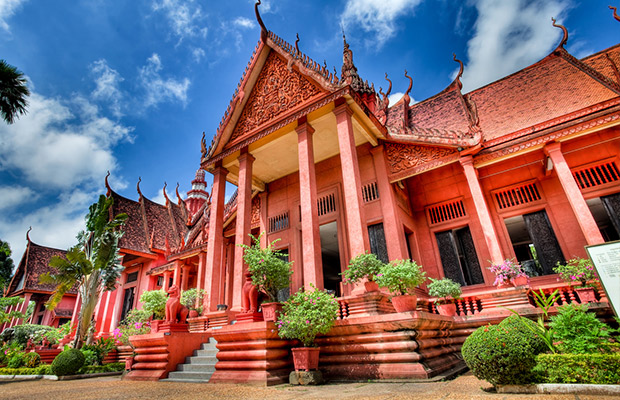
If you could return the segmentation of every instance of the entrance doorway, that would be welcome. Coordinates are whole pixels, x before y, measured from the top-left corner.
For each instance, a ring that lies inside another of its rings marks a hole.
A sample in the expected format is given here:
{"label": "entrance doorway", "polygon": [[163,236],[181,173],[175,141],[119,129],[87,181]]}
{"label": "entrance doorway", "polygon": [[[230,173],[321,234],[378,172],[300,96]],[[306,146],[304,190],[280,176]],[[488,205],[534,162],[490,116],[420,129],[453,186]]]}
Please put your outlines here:
{"label": "entrance doorway", "polygon": [[340,254],[338,240],[338,234],[337,221],[334,221],[320,226],[321,251],[323,271],[324,288],[338,297],[342,296],[340,288],[341,278],[340,274],[342,269],[341,270]]}

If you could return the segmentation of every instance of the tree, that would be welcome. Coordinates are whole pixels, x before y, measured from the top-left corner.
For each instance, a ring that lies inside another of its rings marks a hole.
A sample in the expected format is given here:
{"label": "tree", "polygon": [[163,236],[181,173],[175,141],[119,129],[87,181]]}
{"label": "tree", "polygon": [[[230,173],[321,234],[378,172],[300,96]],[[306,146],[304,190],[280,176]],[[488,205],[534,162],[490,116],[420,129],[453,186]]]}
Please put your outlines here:
{"label": "tree", "polygon": [[50,265],[59,272],[55,274],[51,273],[42,274],[39,280],[43,283],[51,283],[57,286],[52,296],[47,303],[48,309],[54,309],[67,291],[77,284],[82,303],[78,317],[78,324],[74,344],[74,348],[81,348],[85,338],[88,344],[92,339],[93,332],[89,333],[95,308],[101,294],[103,290],[113,291],[123,268],[120,262],[118,243],[123,234],[122,227],[127,219],[127,214],[120,214],[111,219],[109,211],[114,199],[101,195],[98,202],[91,205],[86,218],[86,230],[78,234],[78,244],[67,251],[66,258],[55,256],[50,261]]}
{"label": "tree", "polygon": [[14,267],[14,263],[10,256],[12,253],[10,247],[8,243],[0,240],[0,297],[4,294],[4,290],[9,283]]}
{"label": "tree", "polygon": [[5,121],[9,124],[13,123],[18,115],[24,115],[26,111],[27,102],[26,98],[31,94],[26,85],[26,80],[22,72],[7,63],[3,60],[0,60],[0,114]]}

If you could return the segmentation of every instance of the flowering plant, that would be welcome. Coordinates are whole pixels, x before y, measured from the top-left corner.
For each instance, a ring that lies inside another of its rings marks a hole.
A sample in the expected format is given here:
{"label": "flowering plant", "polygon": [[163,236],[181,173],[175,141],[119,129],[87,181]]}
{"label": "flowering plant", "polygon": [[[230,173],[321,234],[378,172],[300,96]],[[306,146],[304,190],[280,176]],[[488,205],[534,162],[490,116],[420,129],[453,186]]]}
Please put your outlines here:
{"label": "flowering plant", "polygon": [[375,281],[382,287],[386,287],[393,296],[405,295],[413,291],[414,288],[425,282],[426,278],[426,273],[422,271],[422,267],[414,261],[408,260],[394,260],[388,264],[384,265],[376,276]]}
{"label": "flowering plant", "polygon": [[187,290],[182,291],[180,300],[181,304],[185,306],[190,310],[194,310],[198,312],[198,314],[202,314],[203,308],[203,300],[206,296],[206,291],[203,289],[192,288]]}
{"label": "flowering plant", "polygon": [[524,270],[521,264],[520,264],[513,259],[506,259],[503,263],[499,264],[493,264],[489,269],[497,276],[493,284],[497,286],[501,284],[506,283],[518,277],[528,277]]}
{"label": "flowering plant", "polygon": [[127,315],[125,319],[121,322],[117,328],[113,330],[112,335],[114,337],[116,345],[128,345],[133,347],[129,341],[130,336],[145,334],[150,333],[150,324],[148,320],[150,314],[143,310],[132,309]]}
{"label": "flowering plant", "polygon": [[340,274],[344,277],[343,283],[348,284],[353,284],[365,278],[369,281],[373,281],[380,270],[384,263],[376,257],[376,255],[372,253],[363,253],[365,254],[360,254],[350,260],[348,267],[345,271]]}
{"label": "flowering plant", "polygon": [[460,284],[448,278],[444,278],[440,280],[429,278],[431,282],[427,287],[430,295],[438,298],[434,303],[447,302],[449,297],[455,299],[460,298],[462,292]]}
{"label": "flowering plant", "polygon": [[276,324],[278,328],[278,333],[280,337],[288,339],[297,339],[301,341],[304,347],[315,347],[314,341],[317,334],[325,334],[329,332],[338,316],[339,305],[334,295],[330,294],[323,290],[318,290],[311,283],[312,291],[302,289],[290,297],[287,301],[283,303],[283,310]]}
{"label": "flowering plant", "polygon": [[569,283],[576,282],[580,282],[582,287],[595,287],[594,282],[598,281],[598,278],[590,259],[576,258],[572,258],[564,265],[558,263],[556,267],[554,267],[554,271],[559,274],[561,279]]}
{"label": "flowering plant", "polygon": [[258,290],[266,293],[271,302],[278,302],[278,292],[282,289],[288,288],[290,284],[290,277],[292,273],[291,262],[285,261],[285,255],[278,250],[274,249],[274,245],[279,239],[272,242],[263,249],[260,244],[260,239],[263,233],[257,237],[250,235],[255,244],[251,246],[240,244],[239,246],[244,248],[243,259],[248,266],[248,270],[252,276],[252,284],[256,286]]}

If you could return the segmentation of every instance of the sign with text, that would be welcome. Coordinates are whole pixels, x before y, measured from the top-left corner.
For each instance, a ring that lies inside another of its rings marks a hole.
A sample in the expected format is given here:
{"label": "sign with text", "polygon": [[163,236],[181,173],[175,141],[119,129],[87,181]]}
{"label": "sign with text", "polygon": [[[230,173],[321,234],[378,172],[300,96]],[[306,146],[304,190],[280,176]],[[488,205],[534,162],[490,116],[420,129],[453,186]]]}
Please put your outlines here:
{"label": "sign with text", "polygon": [[611,306],[617,317],[620,310],[620,240],[603,244],[590,246],[586,246],[586,249],[598,275],[608,298]]}

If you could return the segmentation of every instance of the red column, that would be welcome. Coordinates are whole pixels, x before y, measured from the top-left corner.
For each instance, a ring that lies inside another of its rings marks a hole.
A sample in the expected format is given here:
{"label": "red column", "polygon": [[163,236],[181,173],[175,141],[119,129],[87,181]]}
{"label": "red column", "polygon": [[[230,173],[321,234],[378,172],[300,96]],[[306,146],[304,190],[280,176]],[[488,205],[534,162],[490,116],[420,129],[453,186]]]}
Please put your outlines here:
{"label": "red column", "polygon": [[205,256],[206,266],[204,276],[203,287],[207,293],[209,299],[208,304],[208,311],[215,311],[220,297],[220,281],[224,278],[222,275],[224,259],[223,254],[224,239],[223,236],[223,224],[225,200],[225,196],[226,176],[228,172],[225,168],[218,166],[213,172],[213,179],[209,221],[207,252]]}
{"label": "red column", "polygon": [[361,190],[361,182],[353,129],[351,117],[352,112],[346,104],[341,104],[334,109],[334,113],[336,117],[341,164],[343,186],[344,192],[344,202],[347,225],[350,256],[352,258],[369,250],[369,241],[363,205]]}
{"label": "red column", "polygon": [[192,268],[188,265],[183,265],[181,269],[182,274],[181,281],[181,285],[180,289],[183,291],[187,290],[188,288],[189,273],[191,269]]}
{"label": "red column", "polygon": [[380,202],[383,213],[383,223],[385,236],[390,240],[386,240],[388,255],[390,260],[404,259],[408,258],[408,254],[405,235],[402,225],[397,216],[397,208],[392,187],[388,180],[388,176],[383,146],[379,146],[370,150],[373,156]]}
{"label": "red column", "polygon": [[170,278],[173,272],[168,270],[163,273],[164,277],[163,288],[166,293],[170,287]]}
{"label": "red column", "polygon": [[177,260],[173,263],[175,264],[174,270],[173,281],[173,285],[176,285],[180,290],[181,286],[181,270],[183,265],[181,260]]}
{"label": "red column", "polygon": [[[198,290],[203,289],[204,291],[204,278],[206,266],[206,252],[201,252],[198,256],[198,265],[196,281],[196,289]],[[197,304],[196,307],[197,307],[201,304]]]}
{"label": "red column", "polygon": [[264,248],[267,246],[268,215],[268,209],[267,204],[268,194],[266,191],[259,194],[260,205],[259,220],[259,231],[261,234],[264,233],[261,237],[261,247]]}
{"label": "red column", "polygon": [[498,264],[502,263],[504,259],[493,223],[478,179],[477,172],[473,165],[473,157],[470,155],[459,159],[460,162],[463,167],[465,176],[469,187],[483,232],[485,241],[489,251],[491,259],[492,264]]}
{"label": "red column", "polygon": [[296,128],[298,135],[299,183],[300,187],[300,195],[302,250],[302,258],[303,284],[306,289],[310,289],[310,283],[320,289],[324,288],[318,215],[315,167],[313,149],[313,139],[312,137],[314,130],[307,122],[305,122]]}
{"label": "red column", "polygon": [[603,243],[605,242],[585,200],[565,160],[561,151],[561,144],[558,142],[545,145],[545,151],[552,161],[559,180],[577,220],[588,245]]}
{"label": "red column", "polygon": [[238,245],[243,244],[250,245],[251,241],[250,237],[251,207],[252,171],[252,166],[254,159],[252,155],[246,152],[239,156],[239,179],[238,184],[237,209],[235,239],[235,245],[233,289],[233,300],[231,310],[236,311],[241,310],[242,288],[244,280],[243,274],[246,268],[243,259],[243,255],[244,249]]}
{"label": "red column", "polygon": [[[26,313],[30,299],[32,295],[32,293],[25,293],[24,296],[24,301],[21,306],[18,311],[22,313],[22,314],[26,314]],[[13,318],[10,326],[14,326],[20,324],[22,320],[21,318]]]}

